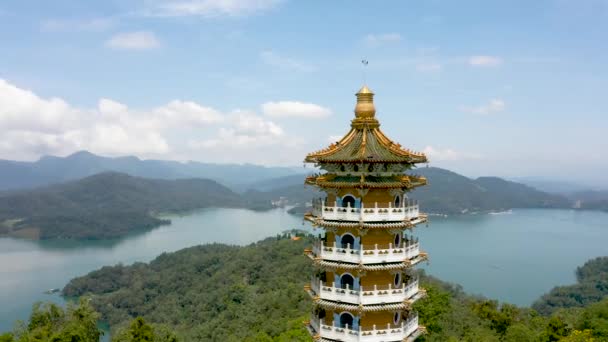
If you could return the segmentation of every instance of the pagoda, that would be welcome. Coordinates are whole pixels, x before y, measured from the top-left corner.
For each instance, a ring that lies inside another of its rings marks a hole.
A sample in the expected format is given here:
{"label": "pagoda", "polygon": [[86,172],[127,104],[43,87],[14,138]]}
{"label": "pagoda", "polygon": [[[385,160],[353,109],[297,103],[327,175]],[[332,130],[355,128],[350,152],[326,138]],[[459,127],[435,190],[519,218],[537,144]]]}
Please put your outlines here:
{"label": "pagoda", "polygon": [[324,149],[307,155],[304,162],[313,164],[323,172],[305,178],[306,184],[315,186],[324,193],[324,198],[315,199],[311,210],[304,218],[323,231],[312,247],[304,252],[313,260],[315,268],[310,285],[304,286],[313,299],[312,315],[307,327],[315,341],[413,341],[426,330],[418,324],[418,318],[411,305],[426,294],[420,287],[413,266],[427,259],[427,254],[420,250],[418,239],[406,232],[419,224],[427,221],[427,216],[419,212],[418,204],[406,195],[411,189],[427,184],[424,177],[405,173],[417,164],[428,162],[424,154],[411,151],[392,141],[381,131],[373,100],[374,94],[365,85],[356,95],[355,117],[351,122],[351,129],[342,139]]}

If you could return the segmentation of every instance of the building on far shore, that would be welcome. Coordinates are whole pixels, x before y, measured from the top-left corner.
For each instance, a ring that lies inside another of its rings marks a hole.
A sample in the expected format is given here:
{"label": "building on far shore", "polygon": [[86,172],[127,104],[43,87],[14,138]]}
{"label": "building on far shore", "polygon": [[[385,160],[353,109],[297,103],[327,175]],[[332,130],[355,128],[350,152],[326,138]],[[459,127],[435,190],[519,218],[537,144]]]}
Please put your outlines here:
{"label": "building on far shore", "polygon": [[307,155],[304,161],[319,167],[323,172],[307,177],[306,184],[315,186],[325,193],[325,197],[313,200],[312,212],[305,214],[305,219],[324,230],[312,247],[304,252],[314,261],[315,270],[310,284],[304,287],[313,299],[313,309],[307,327],[315,341],[375,342],[384,341],[412,341],[425,332],[425,328],[419,325],[417,313],[412,310],[412,304],[426,294],[420,287],[412,267],[428,258],[420,249],[418,239],[405,232],[428,219],[419,210],[418,204],[406,195],[411,189],[426,184],[426,179],[406,172],[419,163],[428,163],[424,154],[411,151],[392,141],[381,132],[371,90],[365,85],[356,95],[355,117],[351,123],[351,130],[339,141],[322,150]]}

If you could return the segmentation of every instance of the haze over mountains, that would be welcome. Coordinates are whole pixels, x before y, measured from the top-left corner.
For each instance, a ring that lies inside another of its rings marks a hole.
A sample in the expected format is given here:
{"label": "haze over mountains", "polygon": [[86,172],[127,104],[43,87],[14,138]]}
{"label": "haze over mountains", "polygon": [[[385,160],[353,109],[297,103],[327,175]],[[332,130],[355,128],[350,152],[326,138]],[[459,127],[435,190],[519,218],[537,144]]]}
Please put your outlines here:
{"label": "haze over mountains", "polygon": [[226,185],[234,186],[239,184],[259,181],[303,172],[300,168],[280,167],[270,167],[248,164],[218,164],[195,162],[181,162],[161,160],[142,160],[134,156],[116,157],[102,157],[86,151],[81,151],[65,157],[45,156],[34,162],[27,162],[4,160],[0,160],[0,190],[9,190],[35,187],[78,179],[108,171],[120,172],[140,177],[164,179],[199,178],[212,179]]}
{"label": "haze over mountains", "polygon": [[[234,207],[264,210],[271,208],[271,201],[284,197],[292,204],[300,204],[293,212],[301,213],[312,198],[322,196],[314,188],[304,185],[305,168],[269,167],[250,165],[229,165],[148,160],[143,160],[133,157],[105,158],[83,151],[64,158],[45,157],[35,163],[0,161],[0,168],[0,199],[0,233],[35,238],[79,238],[92,239],[120,237],[134,230],[148,229],[169,222],[157,217],[158,213],[183,212],[206,207]],[[412,171],[427,177],[429,185],[412,191],[410,197],[420,201],[424,212],[447,215],[508,210],[512,208],[568,208],[573,207],[596,210],[608,210],[608,192],[580,192],[570,197],[541,191],[523,184],[494,177],[469,178],[441,168],[424,167]]]}

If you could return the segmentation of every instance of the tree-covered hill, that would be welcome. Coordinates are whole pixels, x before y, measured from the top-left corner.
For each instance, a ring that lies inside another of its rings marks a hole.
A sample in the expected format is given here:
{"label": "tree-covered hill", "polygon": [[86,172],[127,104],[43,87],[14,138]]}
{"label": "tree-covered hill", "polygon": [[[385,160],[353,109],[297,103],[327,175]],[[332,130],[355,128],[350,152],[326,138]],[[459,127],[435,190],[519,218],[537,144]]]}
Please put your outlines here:
{"label": "tree-covered hill", "polygon": [[121,266],[105,267],[86,276],[74,279],[62,290],[68,296],[93,295],[92,304],[112,326],[119,325],[137,316],[143,316],[147,321],[168,324],[174,327],[184,341],[262,341],[281,337],[283,341],[308,341],[308,336],[301,325],[310,306],[310,299],[302,289],[313,267],[302,251],[312,241],[305,237],[300,240],[270,238],[245,247],[230,246],[214,244],[189,248],[173,253],[163,254],[148,264],[138,263],[131,266]]}
{"label": "tree-covered hill", "polygon": [[[311,341],[301,324],[308,317],[311,302],[303,290],[312,268],[310,261],[302,255],[302,250],[312,244],[310,237],[302,236],[300,240],[293,240],[284,235],[242,247],[213,244],[194,247],[162,255],[148,264],[138,263],[131,266],[120,265],[103,268],[72,280],[62,291],[67,296],[92,296],[92,304],[113,327],[123,327],[136,316],[143,316],[149,323],[166,325],[174,330],[180,341]],[[582,308],[567,308],[548,316],[539,315],[535,310],[468,295],[459,287],[422,274],[422,283],[428,294],[427,298],[416,303],[416,310],[420,313],[421,324],[427,326],[428,333],[418,341],[539,341],[608,341],[608,299],[598,299]],[[585,267],[581,274],[596,270]]]}
{"label": "tree-covered hill", "polygon": [[82,238],[86,239],[115,238],[135,230],[151,228],[167,222],[154,216],[154,214],[184,211],[208,207],[241,207],[245,204],[238,194],[212,180],[200,179],[167,180],[147,179],[130,176],[125,174],[108,172],[96,175],[79,180],[38,189],[0,194],[0,226],[5,234],[19,235],[27,233],[37,235],[42,239],[55,238]]}
{"label": "tree-covered hill", "polygon": [[563,308],[582,307],[601,300],[608,297],[608,257],[599,257],[588,261],[582,266],[577,268],[576,273],[577,283],[573,285],[555,287],[548,293],[544,295],[533,304],[533,308],[544,314],[551,314]]}
{"label": "tree-covered hill", "polygon": [[427,177],[428,185],[414,190],[410,196],[421,202],[425,211],[433,213],[452,214],[466,212],[507,210],[513,208],[563,208],[571,206],[570,201],[562,196],[543,192],[522,184],[495,177],[482,177],[475,179],[471,179],[445,169],[431,167],[417,169],[413,172]]}

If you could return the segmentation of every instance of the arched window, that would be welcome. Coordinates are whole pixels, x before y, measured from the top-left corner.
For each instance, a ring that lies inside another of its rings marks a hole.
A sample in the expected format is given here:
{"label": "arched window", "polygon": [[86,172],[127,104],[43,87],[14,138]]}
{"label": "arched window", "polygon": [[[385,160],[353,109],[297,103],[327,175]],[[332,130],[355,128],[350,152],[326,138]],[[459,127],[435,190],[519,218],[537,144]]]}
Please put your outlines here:
{"label": "arched window", "polygon": [[348,233],[342,235],[340,241],[341,239],[341,247],[344,248],[354,248],[355,239],[354,236]]}
{"label": "arched window", "polygon": [[349,328],[352,328],[353,323],[354,319],[353,315],[347,312],[343,312],[340,316],[340,320],[339,324],[342,329],[348,325]]}
{"label": "arched window", "polygon": [[399,233],[395,234],[394,241],[394,245],[395,247],[399,247],[401,245],[402,239],[401,235],[402,234]]}
{"label": "arched window", "polygon": [[350,206],[350,208],[354,208],[355,206],[356,201],[354,197],[350,195],[347,195],[342,198],[342,205],[343,207],[347,207]]}
{"label": "arched window", "polygon": [[396,288],[400,287],[402,282],[401,275],[400,273],[396,273],[394,277],[394,284]]}
{"label": "arched window", "polygon": [[398,208],[399,207],[400,207],[402,203],[401,197],[402,196],[399,195],[395,196],[394,203],[394,207]]}
{"label": "arched window", "polygon": [[395,312],[393,319],[394,317],[394,323],[395,325],[399,324],[399,323],[401,319],[401,313],[399,312]]}
{"label": "arched window", "polygon": [[348,287],[349,289],[353,289],[354,285],[354,277],[351,275],[347,273],[344,273],[340,278],[340,284],[341,288],[345,289]]}

